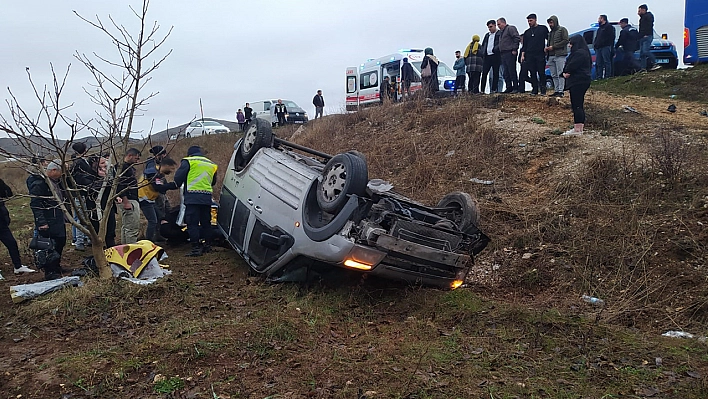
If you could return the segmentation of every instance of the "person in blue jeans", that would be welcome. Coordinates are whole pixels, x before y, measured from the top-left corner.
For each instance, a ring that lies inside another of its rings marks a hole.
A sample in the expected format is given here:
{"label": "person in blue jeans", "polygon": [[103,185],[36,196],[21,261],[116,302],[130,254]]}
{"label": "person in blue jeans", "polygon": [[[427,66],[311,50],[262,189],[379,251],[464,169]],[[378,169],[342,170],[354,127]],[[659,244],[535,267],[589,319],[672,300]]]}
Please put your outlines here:
{"label": "person in blue jeans", "polygon": [[608,78],[613,76],[612,65],[612,52],[615,41],[615,29],[608,21],[607,15],[599,15],[598,21],[599,25],[593,44],[596,54],[596,79]]}
{"label": "person in blue jeans", "polygon": [[648,69],[655,70],[661,68],[656,63],[655,57],[650,50],[653,39],[654,25],[654,17],[652,13],[648,11],[648,7],[645,3],[638,7],[638,14],[640,18],[639,23],[639,36],[640,64],[643,69]]}

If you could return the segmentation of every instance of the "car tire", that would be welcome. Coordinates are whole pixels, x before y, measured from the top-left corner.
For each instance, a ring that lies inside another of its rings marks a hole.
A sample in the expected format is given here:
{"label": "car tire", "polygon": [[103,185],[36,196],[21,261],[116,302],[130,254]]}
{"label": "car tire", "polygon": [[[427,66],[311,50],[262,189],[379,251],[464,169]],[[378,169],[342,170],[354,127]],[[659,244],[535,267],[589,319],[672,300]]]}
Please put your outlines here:
{"label": "car tire", "polygon": [[469,194],[462,192],[452,192],[445,195],[437,204],[437,208],[456,208],[452,211],[443,213],[444,216],[455,223],[458,227],[460,231],[464,231],[469,227],[473,225],[476,226],[479,224],[480,218],[477,205],[477,201]]}
{"label": "car tire", "polygon": [[352,194],[362,196],[365,194],[368,181],[368,169],[365,160],[361,157],[351,153],[343,153],[335,156],[330,159],[322,172],[322,177],[318,183],[317,192],[317,202],[319,207],[325,212],[333,214],[337,214],[344,206],[348,200],[348,195]]}
{"label": "car tire", "polygon": [[191,138],[191,133],[187,133],[185,134],[186,138]]}
{"label": "car tire", "polygon": [[271,147],[273,143],[273,134],[268,122],[258,118],[256,118],[246,126],[239,150],[245,163],[248,163],[258,151],[260,148],[267,147]]}

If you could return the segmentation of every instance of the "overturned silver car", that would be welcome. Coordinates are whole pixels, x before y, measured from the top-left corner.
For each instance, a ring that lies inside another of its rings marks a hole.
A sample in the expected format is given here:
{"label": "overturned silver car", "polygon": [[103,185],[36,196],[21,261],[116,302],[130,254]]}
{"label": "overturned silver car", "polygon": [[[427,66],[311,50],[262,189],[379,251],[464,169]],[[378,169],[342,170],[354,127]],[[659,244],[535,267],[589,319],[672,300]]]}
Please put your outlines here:
{"label": "overturned silver car", "polygon": [[478,229],[479,216],[475,199],[466,193],[454,192],[443,197],[436,207],[428,207],[394,192],[391,185],[381,180],[369,180],[366,162],[362,154],[353,151],[332,156],[274,137],[269,123],[256,118],[247,128],[243,138],[236,143],[223,184],[217,221],[218,227],[232,247],[241,255],[254,271],[274,279],[302,270],[322,271],[333,267],[341,267],[391,279],[454,289],[463,283],[475,256],[486,247],[490,239]]}

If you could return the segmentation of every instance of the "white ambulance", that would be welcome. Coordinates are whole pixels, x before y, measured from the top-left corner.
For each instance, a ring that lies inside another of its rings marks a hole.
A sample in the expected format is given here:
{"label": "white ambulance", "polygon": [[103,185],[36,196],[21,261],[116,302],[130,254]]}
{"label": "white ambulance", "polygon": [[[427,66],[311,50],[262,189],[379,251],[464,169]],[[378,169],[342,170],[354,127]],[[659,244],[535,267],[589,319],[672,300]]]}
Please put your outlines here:
{"label": "white ambulance", "polygon": [[[357,67],[346,67],[346,111],[356,111],[359,106],[378,103],[380,99],[379,87],[384,77],[388,75],[391,82],[398,82],[398,98],[401,98],[401,69],[403,57],[408,59],[414,70],[414,77],[411,87],[411,92],[421,89],[421,66],[424,56],[424,49],[403,49],[395,53],[375,59],[370,59]],[[442,61],[438,64],[438,79],[440,91],[454,92],[456,73]]]}

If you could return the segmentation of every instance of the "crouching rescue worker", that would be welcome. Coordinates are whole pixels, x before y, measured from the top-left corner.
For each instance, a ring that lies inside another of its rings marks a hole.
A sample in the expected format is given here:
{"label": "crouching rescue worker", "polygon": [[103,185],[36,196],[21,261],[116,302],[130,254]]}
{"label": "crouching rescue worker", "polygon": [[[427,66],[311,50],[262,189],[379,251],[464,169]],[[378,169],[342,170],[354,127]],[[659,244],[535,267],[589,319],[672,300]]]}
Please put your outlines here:
{"label": "crouching rescue worker", "polygon": [[61,277],[61,257],[66,240],[65,216],[60,204],[66,201],[65,190],[61,181],[62,173],[62,161],[57,159],[47,164],[45,173],[49,181],[53,186],[56,197],[47,181],[40,173],[31,173],[26,182],[31,199],[30,206],[34,216],[35,228],[40,236],[52,239],[55,253],[59,256],[53,257],[45,263],[39,265],[44,271],[46,280],[57,279]]}
{"label": "crouching rescue worker", "polygon": [[191,252],[185,256],[200,256],[210,250],[211,236],[211,208],[213,187],[216,183],[217,165],[203,155],[199,146],[193,146],[188,149],[187,156],[182,159],[179,169],[175,173],[175,183],[183,188],[183,195],[185,208],[185,220],[192,248]]}

